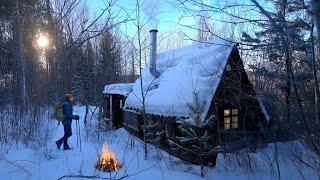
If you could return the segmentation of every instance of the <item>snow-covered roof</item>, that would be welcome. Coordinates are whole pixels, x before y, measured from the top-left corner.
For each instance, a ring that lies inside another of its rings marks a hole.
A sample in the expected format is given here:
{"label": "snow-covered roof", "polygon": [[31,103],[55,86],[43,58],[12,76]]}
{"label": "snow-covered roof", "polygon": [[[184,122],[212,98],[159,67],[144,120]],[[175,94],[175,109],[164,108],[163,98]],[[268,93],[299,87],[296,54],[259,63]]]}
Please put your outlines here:
{"label": "snow-covered roof", "polygon": [[157,56],[157,70],[160,74],[159,78],[155,78],[150,74],[149,67],[144,68],[139,79],[137,79],[133,87],[133,91],[127,96],[125,107],[128,108],[133,108],[142,109],[142,99],[141,86],[140,82],[142,77],[143,90],[145,97],[145,107],[146,113],[153,114],[163,115],[167,116],[190,117],[190,109],[188,106],[195,104],[195,94],[197,94],[198,100],[202,103],[201,120],[204,120],[208,111],[214,94],[219,84],[220,80],[228,59],[233,48],[234,44],[228,41],[218,39],[220,40],[213,40],[206,43],[199,43],[176,49],[160,53]]}
{"label": "snow-covered roof", "polygon": [[106,94],[117,94],[125,96],[128,96],[131,91],[132,93],[132,90],[134,83],[117,83],[119,84],[114,84],[106,85],[104,88],[104,89],[103,93]]}

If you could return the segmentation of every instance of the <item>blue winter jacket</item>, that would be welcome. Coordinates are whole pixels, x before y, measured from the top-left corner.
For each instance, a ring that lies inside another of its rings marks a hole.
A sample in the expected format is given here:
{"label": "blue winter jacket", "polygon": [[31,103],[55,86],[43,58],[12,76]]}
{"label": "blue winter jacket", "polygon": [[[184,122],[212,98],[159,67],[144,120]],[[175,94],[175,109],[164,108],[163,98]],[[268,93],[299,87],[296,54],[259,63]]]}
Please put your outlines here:
{"label": "blue winter jacket", "polygon": [[68,101],[66,100],[63,104],[62,109],[64,116],[65,114],[65,119],[61,122],[65,125],[70,125],[72,123],[72,119],[75,119],[75,115],[74,117],[73,112],[72,104]]}

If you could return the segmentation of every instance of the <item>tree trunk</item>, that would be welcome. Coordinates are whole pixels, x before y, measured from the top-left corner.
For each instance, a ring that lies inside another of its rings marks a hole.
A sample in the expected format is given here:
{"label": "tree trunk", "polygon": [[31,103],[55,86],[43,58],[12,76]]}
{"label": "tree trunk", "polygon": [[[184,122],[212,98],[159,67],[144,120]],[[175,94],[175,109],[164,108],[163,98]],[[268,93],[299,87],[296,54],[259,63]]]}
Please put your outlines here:
{"label": "tree trunk", "polygon": [[86,108],[84,120],[85,128],[87,125],[87,119],[89,111],[89,106],[90,105],[86,104]]}
{"label": "tree trunk", "polygon": [[[47,19],[48,23],[48,27],[46,30],[48,34],[50,40],[49,44],[54,44],[54,42],[53,42],[56,38],[56,37],[53,32],[54,32],[53,25],[53,21],[51,13],[50,0],[47,0],[46,3]],[[50,83],[52,79],[50,75],[51,75],[51,70],[54,54],[53,56],[53,52],[49,45],[46,49],[45,54],[47,69],[47,82],[48,84]],[[48,102],[51,102],[52,88],[50,85],[48,85],[47,88],[47,98]]]}
{"label": "tree trunk", "polygon": [[131,80],[132,82],[135,81],[135,62],[134,51],[135,50],[131,49],[131,59],[132,63],[131,61],[132,65],[132,78],[131,76],[132,79]]}
{"label": "tree trunk", "polygon": [[21,19],[20,14],[19,2],[20,1],[16,0],[16,8],[18,28],[19,44],[19,54],[21,70],[21,92],[22,108],[21,108],[23,111],[26,106],[27,100],[26,83],[26,64],[25,59],[23,42],[22,37]]}
{"label": "tree trunk", "polygon": [[312,66],[314,82],[315,96],[315,115],[316,119],[315,122],[318,123],[319,123],[319,116],[320,118],[319,111],[319,90],[317,74],[316,65],[315,49],[314,34],[314,18],[312,21],[312,25],[310,33],[312,54]]}
{"label": "tree trunk", "polygon": [[136,1],[137,13],[137,23],[138,37],[139,59],[139,63],[140,81],[141,90],[142,102],[142,113],[143,125],[144,151],[145,159],[149,158],[148,157],[147,144],[147,133],[146,122],[145,105],[145,96],[143,86],[142,66],[142,48],[141,35],[140,18],[140,3],[138,0]]}
{"label": "tree trunk", "polygon": [[[317,76],[317,62],[319,62],[320,60],[320,12],[320,1],[318,0],[312,0],[311,4],[312,6],[312,10],[313,16],[311,33],[312,53],[312,64],[315,87],[315,109],[316,119],[316,123],[320,123],[319,117],[320,119],[319,102],[319,97],[320,93],[318,81]],[[317,38],[315,41],[314,36],[314,26],[316,26],[317,30]],[[315,52],[315,48],[316,50],[318,52]]]}

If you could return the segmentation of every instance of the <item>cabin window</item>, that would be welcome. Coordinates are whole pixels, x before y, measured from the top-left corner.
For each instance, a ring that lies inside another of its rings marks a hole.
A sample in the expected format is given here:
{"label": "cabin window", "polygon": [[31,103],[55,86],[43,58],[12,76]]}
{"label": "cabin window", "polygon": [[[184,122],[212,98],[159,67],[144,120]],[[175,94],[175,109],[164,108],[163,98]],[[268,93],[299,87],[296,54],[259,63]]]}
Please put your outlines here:
{"label": "cabin window", "polygon": [[229,129],[235,129],[239,127],[239,120],[238,109],[234,108],[226,108],[228,109],[224,109],[224,129],[228,130]]}

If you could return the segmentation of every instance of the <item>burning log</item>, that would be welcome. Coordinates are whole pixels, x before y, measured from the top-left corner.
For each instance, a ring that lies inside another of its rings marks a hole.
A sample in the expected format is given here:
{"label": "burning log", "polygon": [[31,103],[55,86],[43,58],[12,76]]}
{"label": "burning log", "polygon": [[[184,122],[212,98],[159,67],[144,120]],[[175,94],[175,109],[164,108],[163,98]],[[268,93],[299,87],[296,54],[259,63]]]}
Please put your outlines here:
{"label": "burning log", "polygon": [[117,160],[115,155],[111,150],[108,145],[107,141],[106,141],[103,146],[102,151],[99,158],[97,163],[96,165],[96,169],[97,169],[104,172],[111,172],[118,171],[121,167],[120,163]]}

